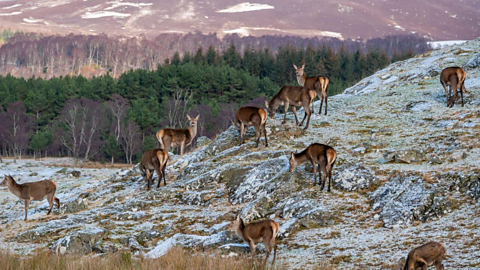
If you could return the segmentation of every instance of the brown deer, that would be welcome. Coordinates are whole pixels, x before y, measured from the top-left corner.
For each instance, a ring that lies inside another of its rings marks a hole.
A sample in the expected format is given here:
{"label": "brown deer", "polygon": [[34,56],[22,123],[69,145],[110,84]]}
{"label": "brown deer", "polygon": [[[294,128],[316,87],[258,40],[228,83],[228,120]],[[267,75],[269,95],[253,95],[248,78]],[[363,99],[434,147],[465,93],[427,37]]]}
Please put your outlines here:
{"label": "brown deer", "polygon": [[[286,124],[286,116],[288,111],[289,105],[292,105],[292,110],[295,116],[296,124],[301,126],[308,114],[308,118],[304,129],[308,128],[311,115],[310,108],[310,104],[314,99],[316,95],[314,91],[308,88],[300,86],[291,86],[287,85],[282,87],[278,93],[268,102],[266,101],[265,103],[269,113],[270,117],[273,118],[275,113],[277,109],[280,105],[284,105],[284,111],[285,109],[284,118],[282,124]],[[301,106],[305,109],[305,114],[303,119],[300,124],[299,124],[296,112],[296,106]]]}
{"label": "brown deer", "polygon": [[[323,76],[311,77],[307,77],[304,71],[305,65],[304,63],[300,69],[295,65],[293,65],[296,71],[297,82],[302,86],[307,87],[311,89],[314,89],[319,98],[321,102],[318,114],[321,114],[323,103],[325,100],[325,115],[327,115],[328,100],[328,93],[329,79]],[[314,112],[314,106],[312,101],[312,112]]]}
{"label": "brown deer", "polygon": [[[460,91],[462,104],[462,108],[464,105],[463,95],[466,91],[464,83],[466,78],[466,74],[463,68],[457,67],[449,67],[444,69],[441,73],[440,77],[440,81],[445,91],[447,102],[447,107],[453,107],[456,99],[457,99],[457,91]],[[453,90],[453,97],[454,98],[450,99],[451,93]],[[447,86],[449,86],[449,90],[447,90]]]}
{"label": "brown deer", "polygon": [[47,215],[50,214],[53,207],[53,202],[57,203],[57,209],[61,208],[60,207],[60,200],[54,195],[56,191],[57,187],[56,183],[50,180],[46,180],[21,184],[16,183],[12,176],[8,175],[9,176],[5,176],[4,181],[0,185],[1,186],[7,186],[10,192],[16,196],[20,199],[25,201],[25,217],[24,221],[27,221],[27,217],[29,205],[32,200],[40,201],[46,198],[49,204],[49,209]]}
{"label": "brown deer", "polygon": [[419,267],[423,270],[426,270],[430,266],[434,265],[437,270],[443,270],[444,267],[442,263],[445,257],[446,249],[444,245],[438,242],[433,241],[413,249],[409,253],[407,259],[405,263],[404,270],[413,270]]}
{"label": "brown deer", "polygon": [[190,145],[195,137],[197,133],[197,122],[200,115],[192,119],[188,114],[187,116],[188,120],[190,121],[188,129],[172,129],[166,128],[161,130],[157,132],[156,136],[160,143],[162,149],[164,149],[168,152],[170,149],[170,147],[181,147],[181,156],[183,157],[185,147]]}
{"label": "brown deer", "polygon": [[249,245],[252,257],[255,261],[255,256],[256,244],[260,242],[264,243],[267,254],[264,263],[265,265],[270,253],[273,245],[274,253],[274,257],[272,262],[272,266],[275,263],[277,247],[277,243],[276,240],[279,229],[279,225],[277,222],[268,219],[251,223],[245,226],[239,214],[236,219],[228,226],[228,230],[236,232],[237,236],[247,243]]}
{"label": "brown deer", "polygon": [[157,188],[159,188],[163,176],[164,186],[166,186],[166,176],[165,171],[167,162],[169,157],[167,151],[162,149],[155,149],[151,150],[145,152],[142,156],[141,163],[140,161],[139,168],[143,177],[147,182],[147,190],[151,189],[153,175],[154,169],[158,176],[158,181]]}
{"label": "brown deer", "polygon": [[317,164],[319,167],[319,179],[318,183],[320,186],[320,181],[322,178],[322,171],[324,176],[322,181],[322,185],[320,188],[321,192],[324,188],[327,177],[329,178],[328,190],[326,191],[330,192],[330,188],[332,176],[332,169],[337,157],[336,151],[330,146],[316,143],[313,143],[300,153],[292,153],[289,161],[290,167],[290,172],[293,172],[299,163],[300,164],[309,161],[311,162],[313,167],[314,173],[314,186],[317,181]]}
{"label": "brown deer", "polygon": [[246,106],[238,109],[235,120],[234,125],[239,129],[241,137],[240,145],[244,143],[244,139],[246,130],[248,126],[252,126],[255,128],[257,137],[256,138],[256,143],[255,147],[258,147],[259,141],[261,136],[261,132],[263,132],[265,137],[265,146],[268,147],[268,143],[267,139],[266,128],[265,128],[267,117],[267,113],[265,109],[251,106]]}

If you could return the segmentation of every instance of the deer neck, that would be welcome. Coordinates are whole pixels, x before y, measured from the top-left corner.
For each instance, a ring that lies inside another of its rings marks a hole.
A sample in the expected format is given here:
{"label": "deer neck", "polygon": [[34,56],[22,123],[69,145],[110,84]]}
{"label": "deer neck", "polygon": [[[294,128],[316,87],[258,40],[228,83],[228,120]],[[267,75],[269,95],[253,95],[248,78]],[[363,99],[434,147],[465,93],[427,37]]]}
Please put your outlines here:
{"label": "deer neck", "polygon": [[301,86],[305,86],[306,79],[307,77],[305,73],[304,72],[301,76],[297,75],[297,81]]}
{"label": "deer neck", "polygon": [[192,127],[191,125],[188,129],[190,136],[191,139],[194,140],[192,139],[196,136],[197,132],[197,124],[196,124]]}
{"label": "deer neck", "polygon": [[20,198],[21,198],[20,195],[21,194],[20,189],[20,185],[18,184],[12,179],[12,181],[7,183],[7,187],[11,193]]}
{"label": "deer neck", "polygon": [[299,164],[306,162],[308,159],[307,150],[308,148],[303,151],[299,153],[294,154],[295,161]]}
{"label": "deer neck", "polygon": [[244,227],[243,220],[240,225],[236,228],[235,232],[238,237],[245,241],[246,241],[244,235],[244,231],[245,225]]}

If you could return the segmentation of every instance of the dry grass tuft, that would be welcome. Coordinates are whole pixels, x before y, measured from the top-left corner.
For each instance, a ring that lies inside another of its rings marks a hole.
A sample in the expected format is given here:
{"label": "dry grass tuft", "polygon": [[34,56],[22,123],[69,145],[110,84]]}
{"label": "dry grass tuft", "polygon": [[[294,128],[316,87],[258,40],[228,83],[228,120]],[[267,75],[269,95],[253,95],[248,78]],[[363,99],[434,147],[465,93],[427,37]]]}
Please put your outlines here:
{"label": "dry grass tuft", "polygon": [[[92,270],[100,269],[105,270],[113,269],[114,270],[133,270],[137,269],[148,270],[155,270],[159,269],[172,270],[220,269],[229,270],[255,269],[251,256],[244,255],[228,257],[213,253],[191,252],[178,247],[171,250],[164,256],[158,259],[149,259],[133,257],[131,253],[125,252],[94,257],[88,256],[83,257],[70,255],[58,256],[49,251],[41,251],[32,256],[24,257],[4,251],[0,251],[0,260],[2,263],[2,269],[7,270]],[[273,269],[285,269],[277,260],[276,265]],[[257,266],[261,266],[264,257],[260,256],[258,259]],[[266,269],[270,269],[271,257]],[[263,269],[262,267],[257,267],[256,269]],[[328,268],[317,268],[320,269],[330,269]]]}

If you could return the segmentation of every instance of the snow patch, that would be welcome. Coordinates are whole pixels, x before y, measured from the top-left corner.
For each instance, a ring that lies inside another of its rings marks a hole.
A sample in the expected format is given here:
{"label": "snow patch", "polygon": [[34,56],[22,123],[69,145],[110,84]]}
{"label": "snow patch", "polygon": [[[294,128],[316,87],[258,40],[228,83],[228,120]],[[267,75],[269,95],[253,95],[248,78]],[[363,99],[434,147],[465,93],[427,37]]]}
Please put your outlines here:
{"label": "snow patch", "polygon": [[154,4],[152,3],[137,3],[125,2],[113,1],[111,2],[107,2],[107,4],[112,4],[112,6],[104,9],[106,10],[110,10],[114,9],[118,7],[124,7],[126,6],[131,7],[135,7],[140,8],[146,6],[150,6]]}
{"label": "snow patch", "polygon": [[85,14],[81,15],[81,18],[86,19],[92,19],[106,17],[127,18],[126,17],[131,17],[131,14],[127,13],[123,13],[107,11],[101,11],[97,12],[86,12]]}
{"label": "snow patch", "polygon": [[11,9],[22,6],[24,4],[16,4],[14,5],[1,8],[2,9],[4,10]]}
{"label": "snow patch", "polygon": [[255,3],[245,2],[227,8],[225,9],[215,11],[218,13],[234,13],[245,12],[263,10],[270,9],[274,9],[274,6],[266,4],[261,4]]}
{"label": "snow patch", "polygon": [[468,40],[450,40],[446,41],[440,41],[426,42],[434,49],[439,49],[451,46],[465,43]]}
{"label": "snow patch", "polygon": [[12,16],[21,14],[23,12],[14,12],[10,13],[0,13],[0,16]]}

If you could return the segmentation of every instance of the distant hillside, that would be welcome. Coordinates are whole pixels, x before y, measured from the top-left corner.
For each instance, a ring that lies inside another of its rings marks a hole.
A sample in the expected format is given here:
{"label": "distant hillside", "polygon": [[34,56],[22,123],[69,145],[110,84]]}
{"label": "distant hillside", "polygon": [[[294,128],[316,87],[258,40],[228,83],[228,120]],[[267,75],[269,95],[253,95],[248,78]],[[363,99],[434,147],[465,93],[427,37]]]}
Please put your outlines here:
{"label": "distant hillside", "polygon": [[320,1],[316,0],[291,1],[287,0],[235,1],[230,0],[184,1],[164,0],[160,1],[146,0],[139,1],[105,0],[14,0],[0,2],[0,25],[12,28],[47,33],[101,34],[134,36],[143,35],[154,37],[161,33],[186,33],[197,31],[208,33],[216,33],[221,37],[232,34],[259,36],[266,35],[285,35],[309,37],[330,37],[350,39],[368,39],[398,34],[415,33],[435,40],[472,39],[480,35],[478,20],[480,16],[480,1],[475,0],[461,1],[453,5],[451,0],[410,0],[396,1],[374,0],[353,0],[349,1],[339,0]]}
{"label": "distant hillside", "polygon": [[[236,34],[226,36],[221,39],[214,34],[206,35],[199,32],[191,34],[162,34],[152,39],[144,37],[138,37],[128,38],[123,36],[115,37],[104,35],[80,35],[70,34],[65,36],[59,35],[46,36],[41,34],[27,33],[14,33],[8,30],[4,30],[2,35],[7,43],[0,47],[0,74],[5,75],[9,73],[17,77],[24,77],[39,76],[47,78],[63,75],[82,75],[87,77],[103,75],[108,72],[115,77],[122,73],[131,69],[141,69],[154,70],[158,64],[163,64],[167,58],[172,59],[176,51],[181,56],[187,54],[194,55],[200,47],[205,53],[210,47],[219,54],[223,53],[232,45],[241,55],[247,50],[261,51],[268,48],[266,53],[275,56],[281,48],[285,49],[292,48],[300,50],[328,48],[335,52],[339,52],[342,48],[349,52],[361,51],[365,53],[376,50],[385,52],[388,56],[393,58],[397,54],[411,55],[425,52],[430,49],[424,38],[414,35],[400,35],[373,39],[363,42],[330,38],[305,38],[290,36],[241,37]],[[298,62],[304,61],[305,56],[300,55],[289,60]]]}

